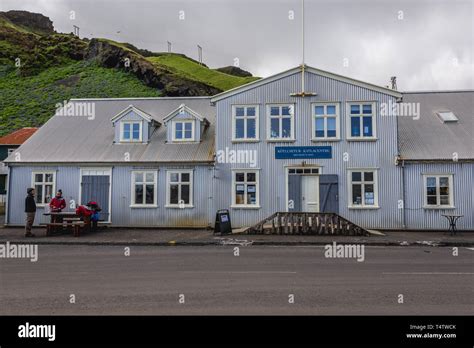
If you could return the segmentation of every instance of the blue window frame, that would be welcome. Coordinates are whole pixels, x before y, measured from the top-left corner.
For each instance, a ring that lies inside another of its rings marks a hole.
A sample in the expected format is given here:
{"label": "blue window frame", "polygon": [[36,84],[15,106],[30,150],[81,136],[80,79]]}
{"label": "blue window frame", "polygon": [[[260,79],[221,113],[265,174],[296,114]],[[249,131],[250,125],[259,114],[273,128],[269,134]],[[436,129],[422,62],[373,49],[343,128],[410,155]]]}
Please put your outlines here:
{"label": "blue window frame", "polygon": [[125,121],[123,122],[122,123],[122,128],[121,141],[130,142],[136,142],[141,141],[141,122],[129,122]]}
{"label": "blue window frame", "polygon": [[356,103],[358,104],[351,103],[349,108],[350,112],[349,114],[350,124],[348,137],[354,139],[375,138],[375,103]]}
{"label": "blue window frame", "polygon": [[192,120],[187,120],[185,121],[174,121],[174,136],[173,140],[176,141],[190,141],[194,140],[194,121]]}

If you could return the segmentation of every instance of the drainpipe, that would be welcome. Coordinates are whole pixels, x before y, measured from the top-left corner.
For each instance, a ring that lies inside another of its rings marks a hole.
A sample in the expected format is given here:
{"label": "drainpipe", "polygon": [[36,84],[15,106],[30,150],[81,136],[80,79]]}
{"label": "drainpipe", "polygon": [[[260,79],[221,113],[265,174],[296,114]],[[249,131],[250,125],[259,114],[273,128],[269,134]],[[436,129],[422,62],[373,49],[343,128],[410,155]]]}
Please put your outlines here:
{"label": "drainpipe", "polygon": [[402,191],[401,189],[403,207],[402,212],[402,226],[405,231],[406,229],[406,210],[405,191],[405,162],[406,161],[402,160],[401,168],[402,172],[402,181],[401,186],[402,184]]}
{"label": "drainpipe", "polygon": [[7,166],[8,170],[7,175],[6,192],[5,207],[5,220],[4,224],[7,225],[8,225],[9,221],[9,205],[10,189],[10,185],[11,167],[9,166]]}

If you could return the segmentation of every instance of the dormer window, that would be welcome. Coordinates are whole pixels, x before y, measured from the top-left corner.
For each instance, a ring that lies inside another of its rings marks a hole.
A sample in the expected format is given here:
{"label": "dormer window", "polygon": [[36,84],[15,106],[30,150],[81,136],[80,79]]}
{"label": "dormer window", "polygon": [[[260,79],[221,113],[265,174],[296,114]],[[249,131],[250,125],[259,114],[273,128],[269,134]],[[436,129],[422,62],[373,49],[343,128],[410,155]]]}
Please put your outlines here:
{"label": "dormer window", "polygon": [[142,122],[122,121],[121,124],[121,137],[120,141],[123,142],[141,142],[142,140]]}
{"label": "dormer window", "polygon": [[195,121],[193,120],[177,120],[172,122],[173,126],[173,141],[194,141],[195,139],[194,133],[195,133],[194,127]]}

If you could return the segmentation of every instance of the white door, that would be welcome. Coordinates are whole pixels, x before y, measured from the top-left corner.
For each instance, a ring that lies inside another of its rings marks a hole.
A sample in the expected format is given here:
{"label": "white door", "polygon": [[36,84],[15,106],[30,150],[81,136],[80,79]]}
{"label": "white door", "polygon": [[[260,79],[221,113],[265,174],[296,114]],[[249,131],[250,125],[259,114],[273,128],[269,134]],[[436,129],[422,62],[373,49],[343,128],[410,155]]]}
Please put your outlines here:
{"label": "white door", "polygon": [[302,176],[302,207],[304,212],[319,212],[319,176]]}

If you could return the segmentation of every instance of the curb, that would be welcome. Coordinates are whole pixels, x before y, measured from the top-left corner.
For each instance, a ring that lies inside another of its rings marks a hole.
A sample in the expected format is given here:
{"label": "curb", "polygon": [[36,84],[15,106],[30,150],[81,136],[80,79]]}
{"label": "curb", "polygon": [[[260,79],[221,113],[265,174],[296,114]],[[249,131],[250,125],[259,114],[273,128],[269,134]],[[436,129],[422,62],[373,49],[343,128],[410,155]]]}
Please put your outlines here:
{"label": "curb", "polygon": [[[242,244],[238,242],[223,243],[223,240],[211,241],[185,241],[177,242],[173,241],[167,242],[127,242],[77,241],[72,242],[58,241],[13,240],[7,240],[11,244],[26,244],[49,245],[65,245],[72,246],[76,245],[91,246],[165,246],[169,247],[178,246],[324,246],[334,241],[248,241],[244,241],[249,244]],[[402,244],[399,242],[386,241],[382,242],[340,241],[337,244],[363,244],[367,246],[385,246],[408,247],[474,247],[474,242],[461,241],[457,242],[441,242],[429,245],[415,242],[414,243]],[[6,241],[0,241],[0,244],[8,242]]]}

